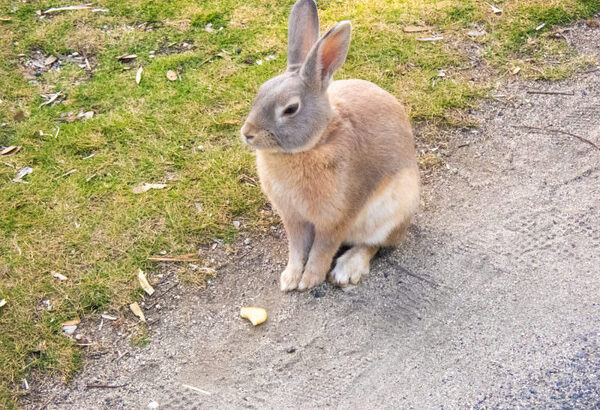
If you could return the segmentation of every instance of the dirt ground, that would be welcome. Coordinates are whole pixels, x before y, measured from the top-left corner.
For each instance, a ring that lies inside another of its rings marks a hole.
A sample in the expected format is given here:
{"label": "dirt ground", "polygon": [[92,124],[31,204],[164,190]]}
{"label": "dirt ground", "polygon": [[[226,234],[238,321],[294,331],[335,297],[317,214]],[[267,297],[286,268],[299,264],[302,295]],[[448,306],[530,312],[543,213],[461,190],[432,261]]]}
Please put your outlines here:
{"label": "dirt ground", "polygon": [[[446,157],[447,168],[425,184],[423,207],[405,243],[398,249],[381,251],[373,262],[371,274],[354,287],[342,290],[325,284],[309,292],[282,294],[278,289],[278,277],[286,262],[286,241],[281,228],[273,229],[270,235],[242,240],[234,247],[236,256],[225,256],[220,247],[214,251],[216,261],[229,261],[204,291],[193,291],[177,284],[175,276],[167,274],[145,306],[151,329],[149,345],[133,349],[115,323],[94,321],[79,329],[83,339],[102,345],[105,350],[86,356],[85,368],[68,386],[54,379],[30,380],[31,393],[21,402],[25,408],[72,409],[142,409],[155,400],[163,409],[228,408],[423,408],[489,407],[590,408],[600,407],[600,149],[560,131],[578,135],[600,146],[600,70],[558,83],[533,83],[508,79],[495,99],[487,100],[475,114],[481,127],[454,131]],[[564,33],[582,53],[600,54],[600,30],[578,26]],[[270,315],[267,322],[256,328],[238,317],[240,306],[264,306]],[[528,90],[573,91],[573,95],[531,94]],[[522,127],[552,128],[553,132]]]}

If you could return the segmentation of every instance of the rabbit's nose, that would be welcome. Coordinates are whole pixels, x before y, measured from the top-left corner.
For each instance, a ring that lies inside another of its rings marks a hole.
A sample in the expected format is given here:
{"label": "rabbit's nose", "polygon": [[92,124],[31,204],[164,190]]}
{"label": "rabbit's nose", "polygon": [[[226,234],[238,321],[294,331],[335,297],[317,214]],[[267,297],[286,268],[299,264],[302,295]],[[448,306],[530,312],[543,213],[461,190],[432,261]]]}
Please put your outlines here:
{"label": "rabbit's nose", "polygon": [[241,134],[244,139],[248,142],[251,143],[254,138],[255,137],[253,127],[249,126],[248,123],[245,123],[242,128],[241,130]]}

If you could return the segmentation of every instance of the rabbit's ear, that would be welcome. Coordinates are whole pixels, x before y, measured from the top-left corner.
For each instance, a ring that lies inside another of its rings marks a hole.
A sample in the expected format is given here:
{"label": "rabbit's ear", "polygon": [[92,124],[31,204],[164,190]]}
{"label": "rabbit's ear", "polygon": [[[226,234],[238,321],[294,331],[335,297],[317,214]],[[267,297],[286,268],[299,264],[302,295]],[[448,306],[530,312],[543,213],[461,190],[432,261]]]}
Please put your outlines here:
{"label": "rabbit's ear", "polygon": [[328,32],[314,45],[301,69],[301,74],[308,83],[316,89],[325,90],[329,84],[333,74],[345,61],[350,42],[351,34],[351,25],[349,21],[344,21],[339,23]]}
{"label": "rabbit's ear", "polygon": [[319,37],[319,23],[317,7],[314,0],[297,0],[292,9],[289,19],[288,42],[288,70],[297,70],[305,60],[312,47]]}

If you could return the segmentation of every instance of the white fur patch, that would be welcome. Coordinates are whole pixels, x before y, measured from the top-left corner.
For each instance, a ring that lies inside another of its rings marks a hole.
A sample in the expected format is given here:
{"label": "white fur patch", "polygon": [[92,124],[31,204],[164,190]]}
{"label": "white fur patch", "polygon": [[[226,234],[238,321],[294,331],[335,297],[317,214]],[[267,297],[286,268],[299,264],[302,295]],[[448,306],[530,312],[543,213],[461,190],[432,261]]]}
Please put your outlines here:
{"label": "white fur patch", "polygon": [[370,267],[370,258],[367,251],[362,249],[352,248],[336,260],[336,264],[331,273],[331,278],[333,283],[339,285],[344,286],[350,283],[357,284],[361,277],[369,273]]}
{"label": "white fur patch", "polygon": [[370,198],[358,215],[348,232],[345,242],[352,243],[362,243],[372,245],[379,245],[385,242],[393,230],[402,223],[411,218],[418,208],[419,204],[419,183],[418,170],[414,168],[405,168],[390,181],[384,181],[387,185],[383,191]]}

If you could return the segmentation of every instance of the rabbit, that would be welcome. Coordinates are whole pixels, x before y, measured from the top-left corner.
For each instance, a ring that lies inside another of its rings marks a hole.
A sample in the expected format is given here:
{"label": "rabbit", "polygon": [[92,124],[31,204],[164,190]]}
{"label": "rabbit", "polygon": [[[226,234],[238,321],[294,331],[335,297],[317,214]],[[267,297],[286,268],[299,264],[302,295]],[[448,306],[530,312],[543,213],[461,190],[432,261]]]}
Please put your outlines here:
{"label": "rabbit", "polygon": [[356,79],[332,81],[332,75],[345,61],[351,37],[350,21],[341,21],[320,38],[317,7],[313,0],[299,0],[294,4],[289,18],[287,70],[261,85],[248,115],[241,129],[242,140],[256,151],[257,169],[263,190],[282,219],[288,239],[289,256],[287,265],[280,277],[281,291],[305,290],[318,285],[326,279],[337,251],[343,244],[351,246],[336,262],[329,275],[330,282],[339,286],[357,283],[361,277],[369,272],[370,261],[380,247],[398,245],[403,238],[420,203],[420,181],[411,125],[404,108],[392,95],[372,83]]}

